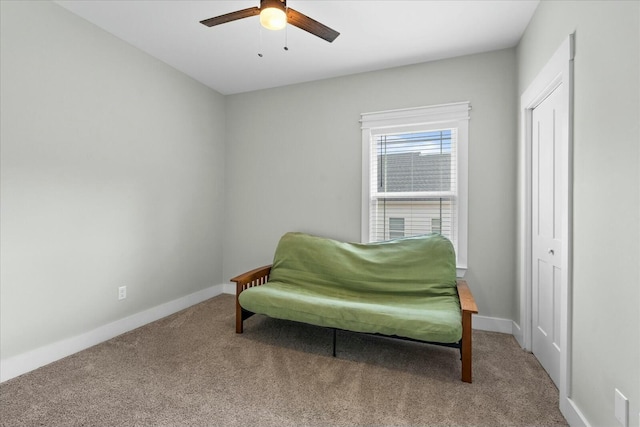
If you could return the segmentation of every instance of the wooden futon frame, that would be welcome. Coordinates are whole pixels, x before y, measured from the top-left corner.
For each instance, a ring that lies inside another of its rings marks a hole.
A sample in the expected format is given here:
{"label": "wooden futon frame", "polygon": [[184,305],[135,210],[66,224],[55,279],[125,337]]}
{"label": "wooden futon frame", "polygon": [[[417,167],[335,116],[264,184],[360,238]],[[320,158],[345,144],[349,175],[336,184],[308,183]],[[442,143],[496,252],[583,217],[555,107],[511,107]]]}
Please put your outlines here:
{"label": "wooden futon frame", "polygon": [[[442,343],[421,341],[402,337],[383,335],[392,338],[437,345],[458,348],[461,355],[461,378],[463,382],[472,383],[472,314],[478,313],[477,306],[465,280],[457,280],[457,289],[461,308],[462,318],[462,337],[459,342],[450,344]],[[238,297],[245,289],[256,286],[260,286],[268,282],[271,268],[271,264],[250,271],[233,278],[231,281],[236,283],[236,333],[243,333],[243,321],[255,314],[245,309],[239,304]],[[335,358],[336,333],[336,329],[332,327],[333,331],[333,355]]]}

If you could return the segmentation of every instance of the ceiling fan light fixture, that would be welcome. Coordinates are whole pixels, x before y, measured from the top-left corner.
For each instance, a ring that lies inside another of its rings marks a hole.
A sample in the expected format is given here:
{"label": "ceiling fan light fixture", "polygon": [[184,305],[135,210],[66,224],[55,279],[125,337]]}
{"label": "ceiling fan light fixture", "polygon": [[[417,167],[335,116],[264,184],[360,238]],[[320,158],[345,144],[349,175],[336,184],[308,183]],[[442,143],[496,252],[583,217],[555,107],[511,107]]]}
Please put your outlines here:
{"label": "ceiling fan light fixture", "polygon": [[286,0],[260,0],[260,7],[251,7],[200,21],[201,24],[211,27],[237,20],[260,15],[260,19],[261,25],[270,30],[279,30],[285,28],[288,23],[294,26],[323,39],[329,42],[333,42],[340,33],[313,19],[291,8],[288,8]]}
{"label": "ceiling fan light fixture", "polygon": [[287,19],[285,11],[283,9],[276,7],[268,7],[261,10],[260,15],[260,22],[262,26],[270,30],[279,30],[284,28],[287,23]]}

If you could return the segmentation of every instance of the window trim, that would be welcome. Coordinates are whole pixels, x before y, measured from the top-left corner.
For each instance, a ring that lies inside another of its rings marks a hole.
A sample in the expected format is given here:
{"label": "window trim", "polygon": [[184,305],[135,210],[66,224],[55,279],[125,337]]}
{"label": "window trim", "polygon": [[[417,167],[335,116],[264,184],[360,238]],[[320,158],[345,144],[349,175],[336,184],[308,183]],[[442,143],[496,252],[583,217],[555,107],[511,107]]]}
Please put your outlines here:
{"label": "window trim", "polygon": [[413,108],[391,110],[361,114],[362,146],[362,189],[361,212],[361,242],[368,243],[369,237],[370,175],[370,147],[372,135],[382,132],[402,132],[417,126],[426,128],[436,126],[456,127],[458,131],[457,160],[458,210],[458,247],[456,251],[457,258],[456,263],[458,277],[464,277],[467,269],[468,225],[468,135],[470,102],[461,102]]}

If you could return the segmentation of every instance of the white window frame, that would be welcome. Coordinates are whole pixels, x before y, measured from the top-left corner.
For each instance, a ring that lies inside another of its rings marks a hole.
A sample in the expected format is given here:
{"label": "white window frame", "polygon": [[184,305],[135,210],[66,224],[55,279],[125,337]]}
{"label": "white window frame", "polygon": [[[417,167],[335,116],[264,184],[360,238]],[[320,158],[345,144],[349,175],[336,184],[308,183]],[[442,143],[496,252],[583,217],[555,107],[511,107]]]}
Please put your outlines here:
{"label": "white window frame", "polygon": [[371,148],[372,135],[384,131],[401,132],[418,127],[425,130],[445,127],[457,128],[458,137],[457,146],[457,204],[458,213],[457,220],[458,246],[456,250],[457,258],[456,262],[458,277],[463,277],[467,269],[468,223],[468,133],[470,104],[468,101],[448,104],[366,113],[361,114],[362,144],[362,168],[361,241],[366,244],[369,240],[370,203],[371,193],[370,178]]}

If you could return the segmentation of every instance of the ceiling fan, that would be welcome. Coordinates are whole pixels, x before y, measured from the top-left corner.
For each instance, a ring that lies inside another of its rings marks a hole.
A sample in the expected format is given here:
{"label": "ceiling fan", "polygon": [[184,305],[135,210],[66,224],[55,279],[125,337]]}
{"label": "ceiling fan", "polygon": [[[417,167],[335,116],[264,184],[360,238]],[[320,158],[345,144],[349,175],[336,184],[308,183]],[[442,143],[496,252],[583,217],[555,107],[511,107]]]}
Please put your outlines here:
{"label": "ceiling fan", "polygon": [[244,9],[200,21],[204,25],[211,27],[236,20],[253,16],[260,15],[260,22],[266,28],[273,30],[278,30],[284,28],[288,23],[319,37],[329,42],[333,42],[340,33],[313,19],[293,9],[286,6],[286,0],[260,0],[260,7],[255,7]]}

